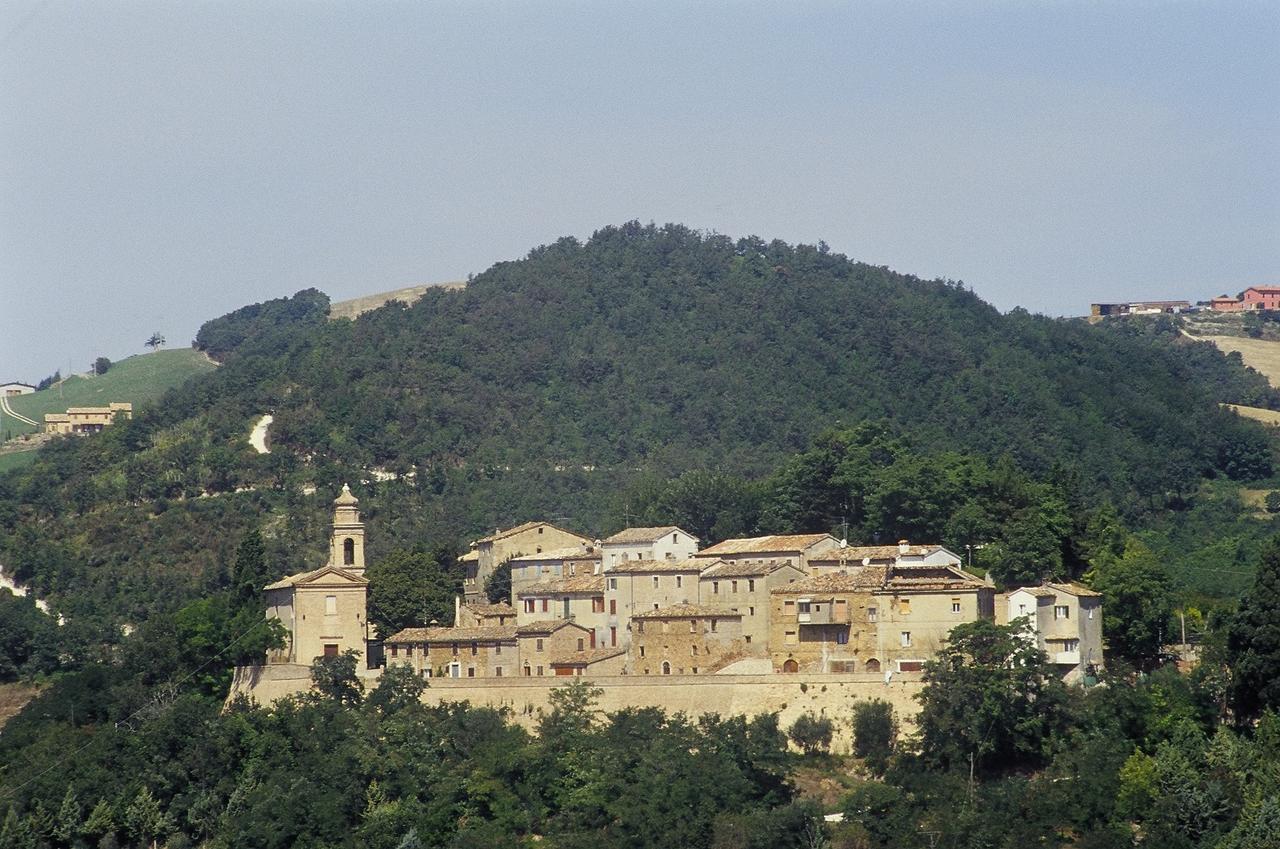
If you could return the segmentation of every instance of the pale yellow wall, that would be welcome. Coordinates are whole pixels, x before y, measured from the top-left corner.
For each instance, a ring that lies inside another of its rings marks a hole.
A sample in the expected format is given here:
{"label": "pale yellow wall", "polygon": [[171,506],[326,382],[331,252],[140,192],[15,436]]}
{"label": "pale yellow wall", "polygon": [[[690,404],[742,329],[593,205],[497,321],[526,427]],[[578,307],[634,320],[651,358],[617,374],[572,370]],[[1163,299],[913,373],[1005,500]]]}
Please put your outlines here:
{"label": "pale yellow wall", "polygon": [[[345,584],[309,585],[295,587],[293,595],[294,630],[290,657],[293,662],[308,664],[316,657],[323,655],[325,644],[337,644],[339,653],[355,648],[360,654],[359,664],[364,665],[366,653],[366,591],[364,586]],[[335,596],[336,614],[326,614],[326,596]]]}
{"label": "pale yellow wall", "polygon": [[763,656],[768,653],[772,619],[771,590],[804,577],[804,573],[791,565],[776,570],[762,577],[700,578],[700,603],[726,606],[742,614],[743,635],[750,655]]}
{"label": "pale yellow wall", "polygon": [[[633,675],[663,675],[663,661],[670,663],[670,675],[696,674],[716,669],[727,660],[741,656],[745,653],[741,621],[738,617],[721,617],[700,616],[663,619],[642,618],[634,620],[632,642],[629,652],[628,668]],[[714,632],[711,623],[714,618],[715,624]]]}
{"label": "pale yellow wall", "polygon": [[[517,623],[521,625],[537,622],[569,618],[576,624],[595,632],[598,645],[607,645],[608,631],[607,600],[600,611],[593,611],[593,599],[604,600],[604,593],[531,593],[525,591],[517,600]],[[564,599],[569,600],[569,617],[564,616]],[[526,611],[526,601],[534,602],[534,611]]]}
{"label": "pale yellow wall", "polygon": [[464,562],[464,593],[469,601],[483,598],[485,581],[496,567],[511,557],[568,547],[589,542],[586,538],[548,525],[539,526],[507,536],[495,541],[483,542],[477,546],[477,560]]}
{"label": "pale yellow wall", "polygon": [[698,570],[696,567],[679,573],[664,572],[644,573],[605,573],[606,620],[603,646],[612,645],[610,628],[616,628],[617,646],[628,647],[632,638],[632,617],[637,613],[683,603],[698,604],[699,590]]}
{"label": "pale yellow wall", "polygon": [[[876,649],[883,668],[896,670],[898,660],[928,660],[938,653],[952,629],[959,624],[994,616],[993,590],[985,587],[980,589],[943,591],[879,592],[875,594],[879,623]],[[911,633],[911,646],[901,646],[901,634],[904,630]],[[904,612],[902,604],[904,600],[910,601],[910,612]],[[952,605],[957,601],[960,605],[960,613],[953,612]]]}

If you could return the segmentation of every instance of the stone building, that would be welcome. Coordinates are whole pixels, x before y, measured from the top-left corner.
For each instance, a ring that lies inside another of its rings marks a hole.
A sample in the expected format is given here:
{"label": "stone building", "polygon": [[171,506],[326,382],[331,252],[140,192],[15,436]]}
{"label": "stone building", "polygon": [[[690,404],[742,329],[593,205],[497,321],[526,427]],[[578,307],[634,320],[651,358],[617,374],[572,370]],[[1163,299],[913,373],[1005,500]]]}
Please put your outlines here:
{"label": "stone building", "polygon": [[511,603],[516,604],[519,591],[535,584],[551,580],[599,573],[601,569],[601,554],[598,545],[591,543],[571,546],[538,553],[515,556],[507,561],[511,568]]}
{"label": "stone building", "polygon": [[118,416],[127,419],[132,419],[132,402],[113,402],[104,407],[71,407],[64,413],[49,413],[44,416],[44,432],[54,434],[83,434],[99,432],[116,421]]}
{"label": "stone building", "polygon": [[546,675],[575,675],[571,659],[584,656],[596,648],[594,631],[567,619],[550,619],[524,623],[517,627],[521,674],[526,677],[538,677]]}
{"label": "stone building", "polygon": [[510,605],[504,602],[496,604],[463,603],[461,598],[455,598],[455,608],[454,627],[462,627],[499,626],[516,623],[517,615],[515,609]]}
{"label": "stone building", "polygon": [[750,561],[765,564],[782,564],[794,566],[807,573],[809,560],[839,547],[839,541],[829,534],[780,535],[727,540],[697,552],[695,556],[709,563],[719,559],[728,562]]}
{"label": "stone building", "polygon": [[1102,599],[1100,594],[1077,583],[1046,583],[1037,586],[1019,588],[1006,594],[1007,621],[1011,622],[1020,617],[1027,617],[1029,634],[1067,681],[1075,683],[1091,671],[1103,668]]}
{"label": "stone building", "polygon": [[681,604],[637,613],[632,620],[633,630],[629,664],[632,674],[645,675],[653,674],[668,675],[711,673],[730,662],[744,656],[741,614],[715,606],[688,604]]}
{"label": "stone building", "polygon": [[490,678],[517,675],[519,668],[519,651],[516,626],[512,624],[446,628],[442,627],[407,628],[384,640],[384,656],[387,665],[406,664],[423,677]]}
{"label": "stone building", "polygon": [[600,545],[603,558],[603,569],[610,572],[617,564],[630,560],[685,560],[698,551],[698,539],[687,532],[675,526],[627,528],[603,540]]}
{"label": "stone building", "polygon": [[287,633],[285,648],[268,653],[268,663],[310,664],[318,656],[336,656],[351,648],[359,651],[362,662],[367,656],[368,625],[366,617],[367,581],[364,577],[364,529],[359,517],[356,498],[344,483],[341,494],[335,499],[329,558],[319,569],[288,576],[265,587],[266,617],[281,622]]}
{"label": "stone building", "polygon": [[517,594],[517,622],[522,625],[536,621],[552,619],[570,620],[594,633],[596,641],[602,645],[608,627],[605,603],[605,576],[588,574],[548,581],[524,588]]}
{"label": "stone building", "polygon": [[867,565],[926,566],[962,566],[962,560],[958,555],[938,544],[911,544],[906,540],[902,540],[896,545],[874,546],[841,546],[810,558],[809,567],[812,574],[831,572],[845,572]]}
{"label": "stone building", "polygon": [[785,560],[775,562],[743,559],[728,561],[714,561],[700,573],[698,603],[725,608],[742,614],[743,639],[748,655],[763,656],[767,653],[772,615],[771,590],[807,577],[800,568]]}
{"label": "stone building", "polygon": [[611,647],[631,645],[631,618],[638,613],[677,604],[698,603],[699,575],[703,563],[695,559],[674,560],[630,559],[618,561],[604,576],[605,581],[606,621],[607,633],[603,635],[602,645]]}
{"label": "stone building", "polygon": [[487,600],[485,596],[485,584],[488,578],[499,565],[514,557],[591,543],[587,538],[545,522],[528,522],[509,529],[497,531],[493,534],[473,542],[470,551],[458,558],[464,570],[463,587],[467,602],[483,602]]}

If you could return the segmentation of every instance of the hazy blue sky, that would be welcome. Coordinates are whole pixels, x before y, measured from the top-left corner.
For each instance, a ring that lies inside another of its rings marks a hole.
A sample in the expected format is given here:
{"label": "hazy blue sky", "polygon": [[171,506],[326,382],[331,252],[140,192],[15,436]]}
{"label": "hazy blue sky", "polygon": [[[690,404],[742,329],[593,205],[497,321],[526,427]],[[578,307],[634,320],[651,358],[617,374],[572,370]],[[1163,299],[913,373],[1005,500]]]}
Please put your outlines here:
{"label": "hazy blue sky", "polygon": [[0,379],[28,379],[139,351],[153,329],[185,346],[202,321],[245,304],[315,286],[337,299],[423,282],[462,278],[558,237],[633,219],[814,243],[905,272],[963,280],[999,307],[1079,315],[1091,300],[1148,297],[1203,298],[1280,278],[1280,3],[1194,3],[377,3],[76,3],[0,2]]}

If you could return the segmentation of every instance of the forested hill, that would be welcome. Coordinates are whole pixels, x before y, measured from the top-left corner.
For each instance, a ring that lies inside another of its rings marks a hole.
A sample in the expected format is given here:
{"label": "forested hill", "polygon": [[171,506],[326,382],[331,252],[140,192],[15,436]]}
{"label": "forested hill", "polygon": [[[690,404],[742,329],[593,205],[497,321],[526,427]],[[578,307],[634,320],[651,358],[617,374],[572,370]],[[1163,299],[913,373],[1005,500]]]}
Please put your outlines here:
{"label": "forested hill", "polygon": [[[1051,483],[1076,512],[1110,502],[1132,526],[1169,506],[1184,509],[1207,479],[1257,480],[1271,475],[1272,447],[1263,429],[1219,408],[1219,401],[1280,409],[1280,400],[1263,379],[1208,345],[1181,339],[1170,320],[1088,324],[998,311],[958,284],[915,279],[811,246],[700,234],[682,227],[632,224],[534,249],[525,259],[497,264],[458,290],[430,289],[411,308],[394,303],[351,320],[324,321],[327,297],[312,290],[208,322],[197,339],[225,365],[175,391],[158,407],[91,439],[55,442],[30,469],[0,479],[1,563],[82,615],[103,604],[121,616],[143,617],[153,605],[173,606],[225,581],[232,548],[247,528],[261,524],[277,571],[304,566],[322,550],[326,501],[341,480],[372,480],[372,468],[415,474],[410,482],[357,486],[371,521],[371,555],[399,546],[458,544],[493,526],[530,518],[559,518],[581,530],[603,534],[655,507],[641,484],[706,469],[723,476],[681,517],[706,533],[838,524],[844,511],[854,534],[927,534],[955,543],[1008,533],[1007,523],[1045,499],[1024,485],[1014,497],[1009,479]],[[878,434],[823,467],[831,452],[817,437],[871,424]],[[255,455],[245,440],[252,422],[267,410],[274,413],[271,455]],[[1053,516],[1027,521],[1052,548],[1071,536]],[[951,522],[979,489],[981,521],[959,530]],[[707,506],[730,490],[746,492],[731,520]],[[921,492],[945,477],[947,495]],[[321,488],[314,499],[297,494],[309,482]],[[794,470],[812,460],[812,481]],[[865,474],[896,463],[894,475]]]}
{"label": "forested hill", "polygon": [[709,464],[758,473],[832,426],[881,419],[940,447],[1011,457],[1037,474],[1063,463],[1076,464],[1123,502],[1157,493],[1186,491],[1202,475],[1238,473],[1238,445],[1258,446],[1257,432],[1216,408],[1221,401],[1280,407],[1268,385],[1204,345],[1176,344],[1173,326],[1053,321],[1018,311],[1004,316],[959,285],[904,276],[815,248],[633,225],[599,231],[586,245],[568,238],[478,275],[464,291],[431,291],[411,309],[381,309],[355,322],[308,329],[285,347],[274,333],[261,348],[250,339],[220,378],[188,393],[204,407],[228,400],[247,411],[276,410],[275,442],[297,455],[319,454],[359,465],[401,465],[439,462],[494,466],[638,466],[654,464],[674,472]]}

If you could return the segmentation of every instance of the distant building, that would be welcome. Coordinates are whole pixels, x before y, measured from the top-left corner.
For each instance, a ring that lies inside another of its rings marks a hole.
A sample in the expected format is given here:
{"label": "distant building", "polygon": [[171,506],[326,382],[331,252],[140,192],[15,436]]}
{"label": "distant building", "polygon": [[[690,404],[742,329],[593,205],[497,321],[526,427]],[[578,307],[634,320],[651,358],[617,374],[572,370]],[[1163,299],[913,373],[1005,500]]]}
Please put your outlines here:
{"label": "distant building", "polygon": [[702,561],[694,559],[671,560],[630,559],[617,562],[603,577],[605,582],[606,620],[607,631],[603,636],[602,645],[610,647],[625,647],[630,645],[632,637],[632,620],[637,614],[678,604],[697,603],[699,594],[699,574],[706,564]]}
{"label": "distant building", "polygon": [[19,382],[11,382],[9,383],[0,384],[0,394],[6,397],[10,397],[34,393],[37,390],[35,386]]}
{"label": "distant building", "polygon": [[597,544],[577,544],[563,548],[512,557],[506,561],[511,569],[511,601],[515,604],[520,590],[545,581],[598,573],[601,566],[601,553]]}
{"label": "distant building", "polygon": [[556,620],[569,620],[592,632],[591,647],[608,644],[603,642],[607,627],[607,615],[605,611],[605,577],[598,575],[588,574],[542,582],[522,588],[517,594],[517,621],[521,626],[535,621]]}
{"label": "distant building", "polygon": [[1243,310],[1245,308],[1242,299],[1233,297],[1223,294],[1210,300],[1207,304],[1212,311],[1221,312],[1234,312]]}
{"label": "distant building", "polygon": [[1174,301],[1145,301],[1114,303],[1097,303],[1091,304],[1091,315],[1095,317],[1102,317],[1132,315],[1146,315],[1167,313],[1172,314],[1187,312],[1192,309],[1191,301],[1181,300]]}
{"label": "distant building", "polygon": [[586,537],[557,527],[547,522],[529,522],[509,529],[497,531],[493,534],[473,542],[470,551],[458,558],[464,569],[463,585],[466,602],[485,602],[485,584],[488,578],[499,565],[514,557],[591,543]]}
{"label": "distant building", "polygon": [[1256,286],[1244,290],[1241,299],[1243,310],[1280,310],[1280,286]]}
{"label": "distant building", "polygon": [[712,672],[743,655],[742,615],[718,606],[681,604],[638,613],[633,619],[634,630],[630,664],[632,675],[680,675]]}
{"label": "distant building", "polygon": [[99,432],[114,422],[119,415],[128,420],[132,418],[132,404],[128,402],[113,402],[105,407],[71,407],[64,413],[49,413],[44,416],[44,432],[55,434],[82,434]]}
{"label": "distant building", "polygon": [[961,558],[955,553],[938,544],[911,544],[906,540],[900,540],[897,545],[875,546],[843,546],[809,558],[811,573],[839,572],[865,565],[932,566],[962,566]]}
{"label": "distant building", "polygon": [[783,564],[795,566],[807,571],[809,560],[839,547],[840,542],[828,533],[815,534],[781,535],[727,540],[697,552],[694,556],[700,559],[705,559],[708,564],[716,560],[731,562],[749,561],[760,564]]}
{"label": "distant building", "polygon": [[1029,633],[1067,681],[1078,681],[1092,669],[1103,667],[1102,614],[1102,598],[1100,594],[1077,583],[1046,583],[1037,586],[1019,588],[1006,594],[1008,622],[1027,616]]}
{"label": "distant building", "polygon": [[349,649],[358,650],[362,663],[367,656],[368,629],[366,617],[367,581],[364,577],[364,528],[357,509],[358,502],[345,483],[341,493],[335,500],[329,560],[318,569],[288,576],[265,587],[266,617],[281,622],[287,633],[285,648],[269,652],[268,662],[310,665],[316,657],[339,655]]}
{"label": "distant building", "polygon": [[725,608],[742,615],[743,650],[745,655],[762,656],[767,655],[772,617],[771,591],[804,578],[807,573],[788,559],[766,561],[742,560],[718,560],[708,564],[699,577],[699,603]]}

